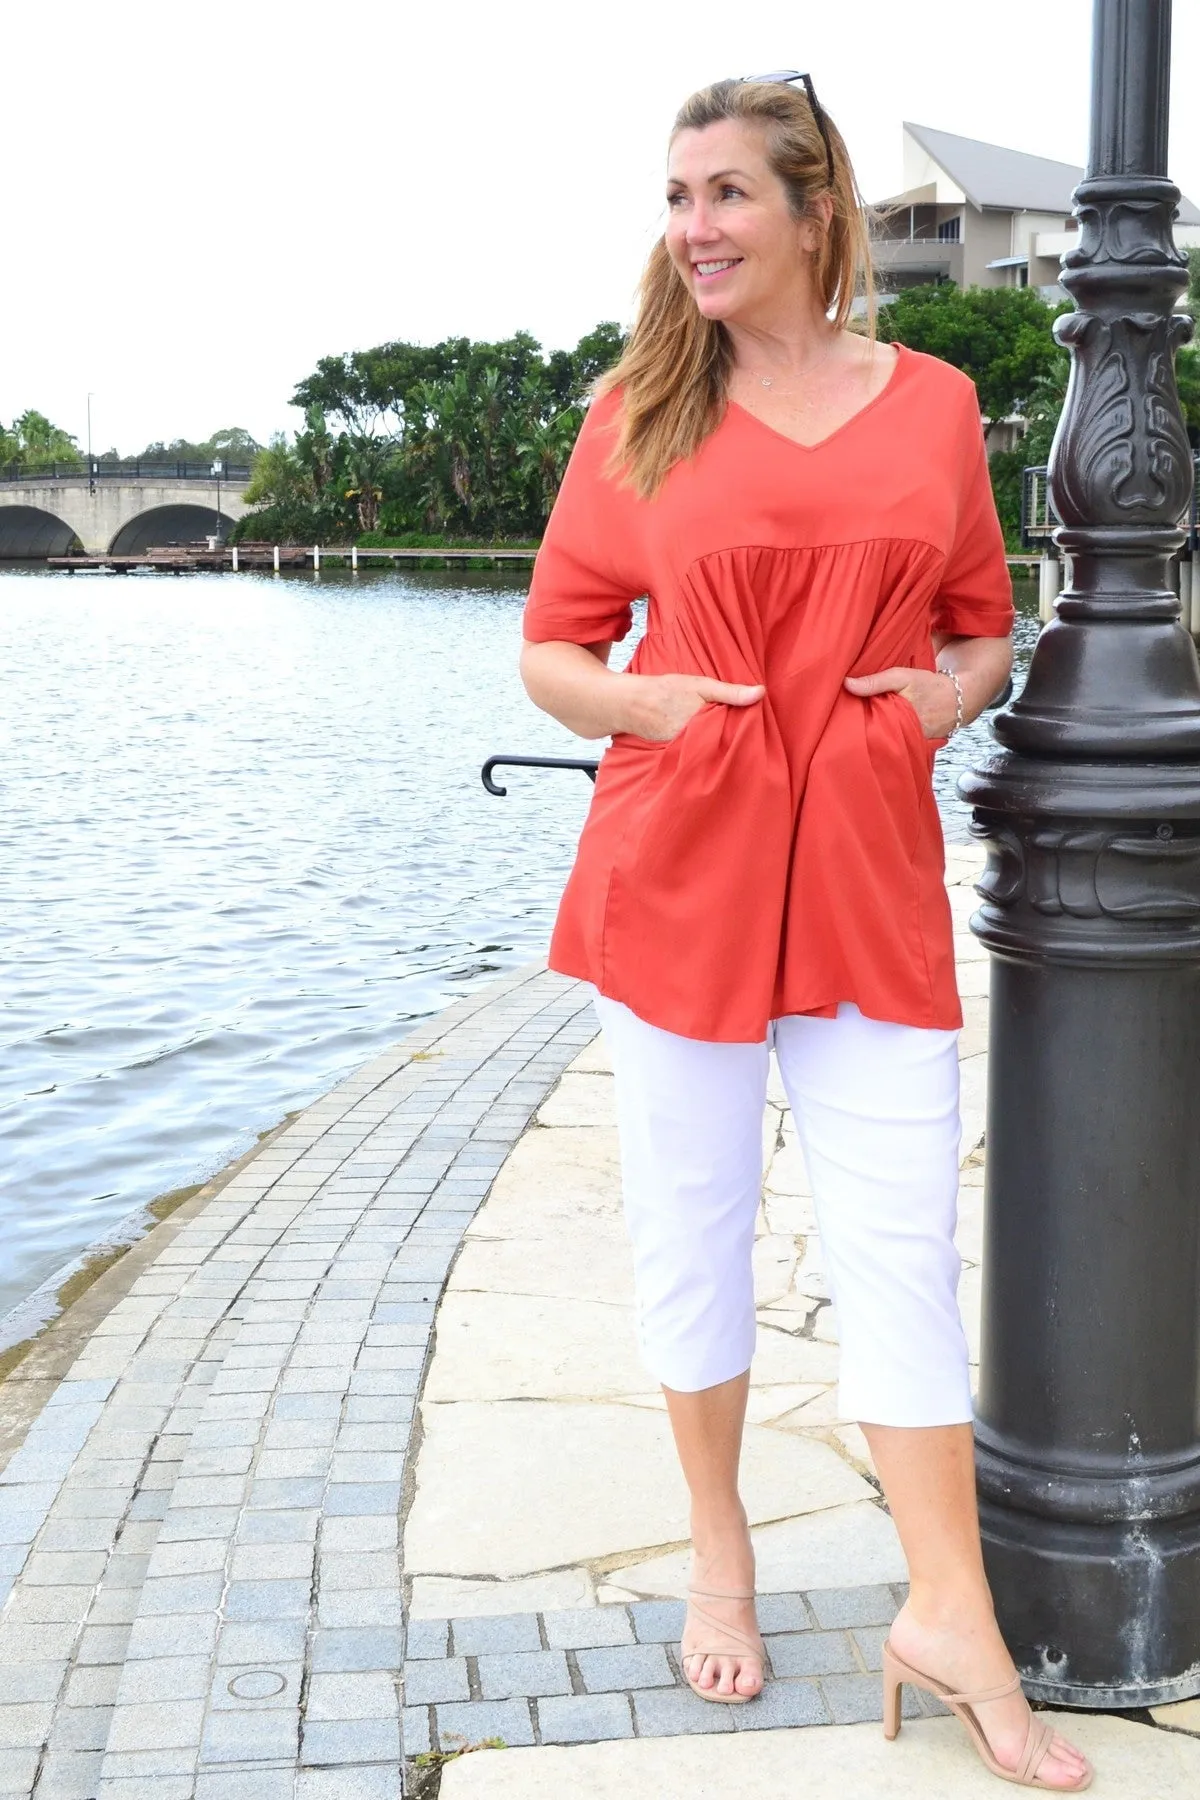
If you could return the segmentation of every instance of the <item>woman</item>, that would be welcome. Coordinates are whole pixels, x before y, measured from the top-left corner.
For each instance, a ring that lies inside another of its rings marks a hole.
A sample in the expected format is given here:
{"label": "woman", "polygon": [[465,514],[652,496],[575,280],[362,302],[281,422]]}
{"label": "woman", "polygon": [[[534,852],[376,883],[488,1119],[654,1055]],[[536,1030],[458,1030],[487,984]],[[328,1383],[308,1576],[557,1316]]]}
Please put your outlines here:
{"label": "woman", "polygon": [[[769,1046],[773,1043],[807,1159],[842,1345],[840,1407],[866,1434],[910,1568],[910,1594],[892,1626],[885,1659],[885,1731],[894,1736],[903,1680],[952,1698],[989,1769],[1023,1785],[1077,1792],[1092,1778],[1087,1761],[1029,1710],[996,1624],[979,1548],[966,1346],[957,1309],[958,1003],[940,827],[930,779],[933,750],[997,694],[1011,666],[1012,599],[972,383],[940,361],[874,340],[846,330],[857,277],[870,269],[864,219],[845,145],[803,76],[720,82],[686,102],[670,140],[666,233],[649,260],[633,337],[586,418],[540,552],[526,611],[522,674],[533,702],[585,738],[611,737],[554,933],[550,966],[591,983],[613,1061],[643,1354],[663,1389],[692,1505],[693,1581],[680,1655],[687,1681],[703,1698],[745,1703],[762,1687],[764,1654],[753,1611],[753,1553],[736,1479],[755,1329],[751,1268]],[[649,594],[648,628],[626,673],[607,668],[638,596]]]}

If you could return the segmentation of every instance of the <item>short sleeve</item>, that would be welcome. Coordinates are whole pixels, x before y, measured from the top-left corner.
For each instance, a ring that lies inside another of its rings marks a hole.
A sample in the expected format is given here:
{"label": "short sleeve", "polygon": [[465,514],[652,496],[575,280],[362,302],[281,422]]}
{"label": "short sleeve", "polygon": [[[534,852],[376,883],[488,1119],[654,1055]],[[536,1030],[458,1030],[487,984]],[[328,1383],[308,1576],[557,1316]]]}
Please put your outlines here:
{"label": "short sleeve", "polygon": [[960,482],[955,535],[933,603],[933,632],[953,636],[1004,637],[1011,633],[1015,617],[1003,535],[994,501],[981,422],[972,385],[963,430],[959,440]]}
{"label": "short sleeve", "polygon": [[610,394],[590,406],[568,464],[536,560],[523,619],[523,635],[529,642],[560,641],[588,644],[624,639],[632,626],[632,603],[646,591],[646,583],[636,576],[636,495],[626,486],[605,472],[612,447],[619,400]]}

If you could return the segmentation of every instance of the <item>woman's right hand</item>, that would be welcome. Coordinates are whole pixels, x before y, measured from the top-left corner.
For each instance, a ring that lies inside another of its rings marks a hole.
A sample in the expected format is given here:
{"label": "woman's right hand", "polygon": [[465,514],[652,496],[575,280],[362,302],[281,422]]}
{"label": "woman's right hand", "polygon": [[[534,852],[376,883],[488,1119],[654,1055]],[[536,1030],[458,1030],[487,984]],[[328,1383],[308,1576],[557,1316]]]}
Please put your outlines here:
{"label": "woman's right hand", "polygon": [[728,683],[696,674],[645,675],[612,671],[607,666],[612,644],[606,641],[584,646],[566,641],[525,642],[522,653],[521,674],[532,701],[578,736],[595,739],[624,734],[662,743],[675,738],[698,712],[708,705],[749,706],[763,699],[764,686]]}
{"label": "woman's right hand", "polygon": [[765,686],[728,683],[702,676],[679,674],[658,676],[629,675],[625,677],[627,686],[624,698],[629,721],[622,728],[629,733],[656,742],[670,741],[678,735],[696,714],[709,705],[747,707],[761,701],[765,693]]}

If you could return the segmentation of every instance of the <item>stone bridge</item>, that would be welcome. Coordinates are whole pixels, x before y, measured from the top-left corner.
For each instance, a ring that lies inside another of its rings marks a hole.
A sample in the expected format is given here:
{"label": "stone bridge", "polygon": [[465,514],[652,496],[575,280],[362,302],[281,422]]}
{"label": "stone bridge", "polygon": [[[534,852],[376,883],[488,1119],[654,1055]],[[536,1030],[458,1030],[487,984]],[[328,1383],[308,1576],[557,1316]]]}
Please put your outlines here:
{"label": "stone bridge", "polygon": [[218,481],[206,466],[168,465],[159,469],[135,464],[128,470],[100,464],[91,476],[85,468],[0,479],[0,559],[39,559],[80,550],[88,554],[137,553],[154,546],[197,541],[218,530],[218,489],[220,529],[224,532],[248,511],[243,497],[250,477],[247,468],[231,468]]}

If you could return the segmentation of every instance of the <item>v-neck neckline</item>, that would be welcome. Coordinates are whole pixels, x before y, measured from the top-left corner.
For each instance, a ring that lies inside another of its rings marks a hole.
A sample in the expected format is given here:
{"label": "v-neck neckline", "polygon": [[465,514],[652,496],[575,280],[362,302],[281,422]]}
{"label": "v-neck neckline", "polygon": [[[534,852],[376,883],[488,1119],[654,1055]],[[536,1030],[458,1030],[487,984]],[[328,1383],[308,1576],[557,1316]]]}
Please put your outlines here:
{"label": "v-neck neckline", "polygon": [[882,389],[826,436],[812,443],[804,443],[771,425],[735,400],[727,399],[727,406],[733,408],[754,424],[782,442],[801,452],[812,453],[821,450],[833,442],[883,401],[898,384],[898,379],[910,353],[907,347],[896,342],[897,359],[889,376]]}

